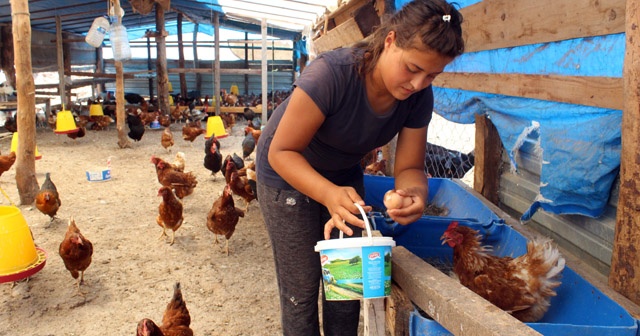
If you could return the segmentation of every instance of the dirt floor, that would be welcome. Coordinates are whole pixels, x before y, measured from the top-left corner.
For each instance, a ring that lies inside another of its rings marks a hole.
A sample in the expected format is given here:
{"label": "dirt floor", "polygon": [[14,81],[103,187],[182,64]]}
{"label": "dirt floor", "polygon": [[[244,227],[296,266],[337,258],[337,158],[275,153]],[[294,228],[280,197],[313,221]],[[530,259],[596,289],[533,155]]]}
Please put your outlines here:
{"label": "dirt floor", "polygon": [[[85,137],[73,140],[64,135],[56,135],[49,129],[37,129],[37,147],[42,159],[35,161],[38,183],[43,183],[45,173],[49,172],[61,196],[62,205],[53,223],[32,205],[18,205],[33,233],[36,244],[48,253],[46,266],[27,282],[0,284],[0,335],[133,335],[139,319],[147,317],[160,322],[165,308],[172,295],[174,283],[179,281],[192,319],[191,326],[196,335],[275,335],[280,333],[279,305],[276,299],[276,281],[270,244],[257,203],[251,202],[247,215],[241,219],[230,241],[231,255],[222,254],[224,244],[214,245],[214,235],[206,227],[206,214],[224,186],[224,179],[220,174],[215,180],[203,165],[204,138],[200,136],[191,144],[181,139],[181,125],[172,125],[175,143],[170,154],[160,144],[161,130],[147,130],[140,142],[132,143],[131,149],[120,149],[117,144],[117,134],[114,123],[108,131],[89,131]],[[149,158],[153,155],[172,160],[179,151],[186,154],[186,170],[196,173],[198,184],[194,193],[185,199],[184,224],[177,232],[174,246],[158,238],[162,231],[155,221],[161,199],[157,194],[160,186]],[[76,296],[75,281],[64,267],[57,251],[72,215],[85,237],[94,245],[93,262],[85,273],[84,296]],[[241,151],[243,124],[238,123],[226,138],[220,139],[223,155]],[[111,156],[112,180],[104,182],[88,182],[85,173],[87,169],[104,166]],[[14,166],[0,177],[0,185],[14,203],[19,203]],[[0,153],[8,154],[12,138],[4,138],[0,143]],[[11,205],[6,198],[0,196],[4,205]],[[236,205],[243,208],[244,202],[236,199]]]}

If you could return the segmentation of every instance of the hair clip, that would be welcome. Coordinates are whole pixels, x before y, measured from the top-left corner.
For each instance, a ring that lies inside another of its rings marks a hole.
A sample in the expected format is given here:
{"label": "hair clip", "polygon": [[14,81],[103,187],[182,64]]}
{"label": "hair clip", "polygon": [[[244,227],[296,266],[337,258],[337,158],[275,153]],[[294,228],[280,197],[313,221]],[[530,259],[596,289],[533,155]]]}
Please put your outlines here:
{"label": "hair clip", "polygon": [[451,15],[443,15],[442,18],[444,22],[450,22],[451,20]]}

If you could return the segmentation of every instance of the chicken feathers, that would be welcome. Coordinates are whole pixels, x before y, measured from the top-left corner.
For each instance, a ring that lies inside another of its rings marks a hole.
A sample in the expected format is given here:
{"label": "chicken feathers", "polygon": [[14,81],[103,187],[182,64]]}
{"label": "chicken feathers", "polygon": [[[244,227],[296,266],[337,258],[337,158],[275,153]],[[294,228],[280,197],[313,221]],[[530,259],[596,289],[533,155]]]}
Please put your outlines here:
{"label": "chicken feathers", "polygon": [[44,214],[50,216],[50,224],[55,218],[60,206],[61,206],[61,201],[57,189],[55,185],[52,181],[50,177],[50,173],[48,171],[45,175],[45,180],[42,185],[39,191],[35,197],[35,202],[36,208]]}
{"label": "chicken feathers", "polygon": [[67,231],[63,240],[59,246],[59,253],[64,263],[65,267],[71,274],[74,279],[78,279],[77,284],[77,288],[78,294],[83,295],[80,291],[80,286],[83,281],[83,276],[85,271],[90,265],[92,261],[93,247],[92,243],[82,235],[73,218],[70,218]]}
{"label": "chicken feathers", "polygon": [[532,239],[527,244],[527,253],[516,258],[508,257],[499,257],[489,254],[491,247],[481,245],[481,236],[478,231],[465,226],[460,226],[454,220],[440,238],[453,249],[453,270],[462,284],[498,307],[506,311],[523,322],[534,322],[540,320],[548,310],[551,297],[556,295],[555,288],[559,287],[561,273],[565,266],[565,260],[560,254],[557,248],[553,246],[550,239]]}

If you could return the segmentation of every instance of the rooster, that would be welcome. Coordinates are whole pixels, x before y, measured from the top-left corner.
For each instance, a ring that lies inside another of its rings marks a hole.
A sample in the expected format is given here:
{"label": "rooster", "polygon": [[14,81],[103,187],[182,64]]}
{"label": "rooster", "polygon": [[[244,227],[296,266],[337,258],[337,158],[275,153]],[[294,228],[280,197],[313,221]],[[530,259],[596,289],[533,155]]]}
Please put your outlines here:
{"label": "rooster", "polygon": [[551,297],[556,295],[555,288],[559,287],[561,273],[565,266],[565,260],[560,254],[557,248],[553,246],[550,239],[535,239],[527,242],[527,253],[516,258],[508,257],[499,257],[489,254],[491,247],[481,245],[481,236],[479,232],[466,226],[461,226],[454,220],[440,238],[453,249],[453,271],[462,284],[498,307],[506,311],[523,322],[534,322],[540,320],[548,310]]}
{"label": "rooster", "polygon": [[205,154],[203,163],[205,168],[211,171],[211,173],[214,177],[214,181],[215,180],[217,172],[221,171],[222,165],[222,155],[220,151],[220,143],[215,136],[211,136],[210,138],[205,141]]}

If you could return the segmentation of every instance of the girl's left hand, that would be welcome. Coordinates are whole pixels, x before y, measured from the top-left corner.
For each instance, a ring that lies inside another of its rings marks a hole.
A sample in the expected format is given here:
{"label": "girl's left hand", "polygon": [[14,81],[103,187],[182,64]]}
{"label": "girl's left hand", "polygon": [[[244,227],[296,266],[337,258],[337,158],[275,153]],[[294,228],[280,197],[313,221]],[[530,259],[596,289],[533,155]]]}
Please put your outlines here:
{"label": "girl's left hand", "polygon": [[423,214],[425,206],[425,202],[420,195],[420,193],[413,191],[411,187],[407,189],[400,189],[396,190],[397,194],[404,197],[410,197],[412,201],[410,205],[403,207],[395,209],[387,209],[387,213],[391,219],[398,223],[402,225],[406,225],[414,222],[418,220]]}

